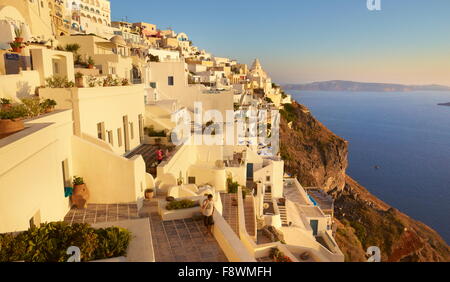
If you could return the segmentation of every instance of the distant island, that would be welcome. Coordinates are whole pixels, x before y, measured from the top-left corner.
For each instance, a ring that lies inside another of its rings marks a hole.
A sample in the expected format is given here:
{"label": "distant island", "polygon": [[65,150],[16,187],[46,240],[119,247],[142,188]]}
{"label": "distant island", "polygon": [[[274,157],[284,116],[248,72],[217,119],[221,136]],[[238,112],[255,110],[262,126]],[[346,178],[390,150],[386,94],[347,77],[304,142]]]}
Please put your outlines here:
{"label": "distant island", "polygon": [[446,103],[440,103],[437,105],[444,106],[450,106],[450,102]]}
{"label": "distant island", "polygon": [[283,85],[285,90],[292,90],[315,91],[343,91],[366,92],[399,92],[422,91],[450,91],[450,87],[446,86],[438,85],[406,85],[398,84],[376,83],[369,83],[348,81],[336,80],[330,81],[316,82],[305,84],[287,84]]}

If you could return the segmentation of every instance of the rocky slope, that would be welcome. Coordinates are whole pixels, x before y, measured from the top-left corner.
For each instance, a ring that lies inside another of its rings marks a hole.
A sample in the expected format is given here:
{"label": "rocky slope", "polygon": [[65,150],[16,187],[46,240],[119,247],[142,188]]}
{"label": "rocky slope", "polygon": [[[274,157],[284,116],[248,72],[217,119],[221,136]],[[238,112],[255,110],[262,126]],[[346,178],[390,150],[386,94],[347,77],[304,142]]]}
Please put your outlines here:
{"label": "rocky slope", "polygon": [[382,250],[382,261],[450,261],[450,248],[436,232],[424,224],[414,220],[378,199],[355,181],[345,174],[347,166],[347,142],[333,133],[313,117],[306,107],[295,102],[291,105],[287,105],[280,111],[282,116],[280,127],[281,153],[285,161],[285,171],[298,178],[302,185],[306,187],[313,186],[321,187],[335,198],[335,220],[337,227],[335,237],[341,249],[344,253],[347,261],[366,261],[365,250],[370,246],[377,246]]}

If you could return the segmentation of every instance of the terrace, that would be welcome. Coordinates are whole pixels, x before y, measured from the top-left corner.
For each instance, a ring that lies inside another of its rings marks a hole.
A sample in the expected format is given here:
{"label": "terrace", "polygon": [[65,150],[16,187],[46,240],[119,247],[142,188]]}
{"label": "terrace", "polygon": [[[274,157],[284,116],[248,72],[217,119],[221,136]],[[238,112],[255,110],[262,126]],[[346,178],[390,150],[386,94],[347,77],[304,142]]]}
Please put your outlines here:
{"label": "terrace", "polygon": [[154,257],[156,262],[227,262],[227,258],[221,249],[215,238],[209,235],[204,235],[208,232],[201,221],[196,221],[191,218],[187,219],[167,221],[162,221],[157,210],[157,199],[153,199],[152,201],[144,202],[144,206],[139,212],[135,203],[125,204],[88,204],[87,209],[71,209],[63,220],[69,223],[87,223],[95,225],[109,223],[109,225],[120,222],[129,222],[141,218],[148,218],[148,222],[151,232],[150,238],[153,243]]}

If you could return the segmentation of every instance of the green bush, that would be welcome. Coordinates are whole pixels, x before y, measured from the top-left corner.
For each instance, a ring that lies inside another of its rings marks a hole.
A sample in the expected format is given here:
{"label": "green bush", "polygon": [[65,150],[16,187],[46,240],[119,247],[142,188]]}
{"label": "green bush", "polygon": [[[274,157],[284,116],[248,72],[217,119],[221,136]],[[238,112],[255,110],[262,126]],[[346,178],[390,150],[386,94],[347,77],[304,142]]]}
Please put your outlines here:
{"label": "green bush", "polygon": [[166,209],[169,210],[175,210],[192,208],[200,205],[198,203],[191,200],[176,200],[171,202],[170,202],[166,205]]}
{"label": "green bush", "polygon": [[0,262],[22,261],[31,262],[66,262],[70,256],[65,253],[70,246],[76,246],[80,248],[82,261],[87,261],[103,259],[121,256],[125,255],[131,238],[131,234],[128,230],[116,227],[112,227],[104,229],[95,229],[86,224],[76,224],[70,225],[64,222],[54,222],[41,225],[40,228],[32,228],[17,235],[7,234],[0,234]]}
{"label": "green bush", "polygon": [[26,107],[23,105],[16,105],[7,110],[0,110],[0,119],[16,119],[25,117],[28,115]]}
{"label": "green bush", "polygon": [[235,194],[237,193],[239,185],[238,182],[234,181],[233,180],[232,178],[228,178],[227,181],[227,189],[228,193]]}
{"label": "green bush", "polygon": [[81,177],[75,176],[73,178],[73,183],[74,187],[76,185],[81,185],[85,184],[84,181],[85,180]]}
{"label": "green bush", "polygon": [[54,76],[46,78],[46,87],[53,88],[71,88],[75,87],[75,86],[74,82],[68,80],[66,76]]}
{"label": "green bush", "polygon": [[144,132],[147,136],[152,137],[166,137],[167,135],[166,131],[162,130],[163,131],[159,131],[155,130],[153,126],[149,126],[151,127],[146,127],[144,128]]}

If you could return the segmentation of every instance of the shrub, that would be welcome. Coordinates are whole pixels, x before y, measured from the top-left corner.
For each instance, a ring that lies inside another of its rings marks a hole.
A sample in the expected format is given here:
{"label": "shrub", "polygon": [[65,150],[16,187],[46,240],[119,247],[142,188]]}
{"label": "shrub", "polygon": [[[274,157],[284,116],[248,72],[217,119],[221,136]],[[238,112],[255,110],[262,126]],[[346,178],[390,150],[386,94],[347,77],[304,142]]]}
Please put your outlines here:
{"label": "shrub", "polygon": [[68,52],[73,52],[71,53],[77,54],[78,50],[80,49],[80,45],[76,43],[72,44],[68,44],[65,46],[65,50]]}
{"label": "shrub", "polygon": [[191,200],[176,200],[170,202],[166,205],[166,209],[169,210],[175,210],[192,208],[200,205],[198,203]]}
{"label": "shrub", "polygon": [[48,99],[44,100],[44,101],[40,103],[41,108],[45,110],[48,109],[54,108],[57,104],[55,100],[51,99]]}
{"label": "shrub", "polygon": [[144,132],[147,136],[152,137],[166,137],[167,135],[165,131],[164,130],[160,131],[155,130],[153,126],[149,126],[144,128]]}
{"label": "shrub", "polygon": [[121,85],[124,86],[128,86],[129,84],[129,80],[125,78],[123,80],[122,78]]}
{"label": "shrub", "polygon": [[292,260],[282,252],[277,249],[279,248],[272,248],[270,252],[270,258],[271,258],[276,262],[292,262]]}
{"label": "shrub", "polygon": [[11,104],[11,100],[6,98],[1,98],[0,100],[0,104],[2,105],[6,105]]}
{"label": "shrub", "polygon": [[38,228],[34,227],[17,235],[7,234],[0,234],[0,262],[22,261],[31,262],[65,262],[71,256],[66,254],[67,249],[71,246],[76,246],[80,248],[82,261],[87,261],[122,256],[126,255],[126,251],[132,236],[128,230],[116,227],[112,227],[104,229],[95,229],[86,224],[76,224],[70,225],[64,222],[54,222],[45,224]]}
{"label": "shrub", "polygon": [[84,183],[84,179],[82,177],[74,176],[73,179],[73,183],[74,187],[76,185],[83,185]]}
{"label": "shrub", "polygon": [[29,117],[35,117],[40,115],[43,111],[43,107],[41,106],[40,99],[38,98],[23,98],[25,99],[21,99],[21,101],[26,111],[26,115]]}
{"label": "shrub", "polygon": [[1,110],[0,113],[0,119],[15,119],[22,118],[27,116],[27,111],[24,105],[16,105],[7,110]]}
{"label": "shrub", "polygon": [[235,194],[237,193],[239,185],[238,182],[234,181],[233,180],[232,178],[228,178],[227,181],[227,189],[228,193]]}
{"label": "shrub", "polygon": [[111,75],[109,75],[104,79],[103,84],[104,87],[117,86],[119,85],[119,83],[118,79],[113,78]]}
{"label": "shrub", "polygon": [[94,65],[95,63],[95,62],[92,57],[89,56],[87,63],[89,65]]}
{"label": "shrub", "polygon": [[63,76],[51,76],[53,77],[46,78],[46,87],[53,88],[70,88],[75,87],[75,86],[74,82],[68,80],[67,77]]}

